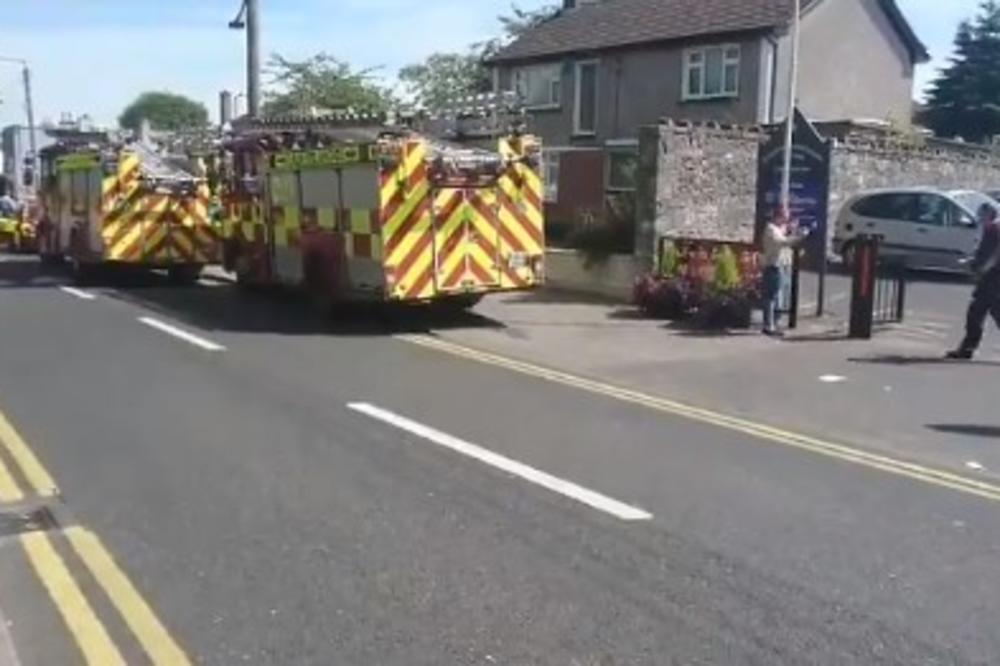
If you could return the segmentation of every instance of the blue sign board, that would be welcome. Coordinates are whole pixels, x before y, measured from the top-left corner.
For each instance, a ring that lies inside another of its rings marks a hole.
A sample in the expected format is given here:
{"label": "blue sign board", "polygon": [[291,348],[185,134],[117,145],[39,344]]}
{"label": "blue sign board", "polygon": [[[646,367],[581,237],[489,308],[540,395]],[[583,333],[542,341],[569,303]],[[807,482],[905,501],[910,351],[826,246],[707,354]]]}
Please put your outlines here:
{"label": "blue sign board", "polygon": [[[825,260],[830,179],[831,142],[820,136],[812,124],[796,109],[794,120],[790,200],[791,218],[800,228],[809,230],[810,234],[807,249],[809,254],[821,260]],[[760,239],[766,224],[780,211],[785,149],[785,130],[783,126],[773,132],[767,141],[759,148],[756,224],[756,240]]]}

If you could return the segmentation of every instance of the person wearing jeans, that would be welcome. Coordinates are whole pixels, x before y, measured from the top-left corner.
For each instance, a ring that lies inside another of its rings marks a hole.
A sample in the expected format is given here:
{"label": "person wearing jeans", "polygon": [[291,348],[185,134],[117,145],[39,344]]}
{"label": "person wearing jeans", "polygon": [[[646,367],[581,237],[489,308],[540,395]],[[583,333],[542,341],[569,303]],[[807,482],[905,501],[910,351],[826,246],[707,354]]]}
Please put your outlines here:
{"label": "person wearing jeans", "polygon": [[797,235],[790,236],[788,230],[790,225],[786,214],[779,212],[768,224],[764,231],[761,250],[763,266],[762,287],[762,305],[764,318],[763,333],[769,336],[780,336],[781,333],[777,326],[777,317],[779,301],[784,288],[785,276],[792,263],[790,249],[798,244],[803,238]]}

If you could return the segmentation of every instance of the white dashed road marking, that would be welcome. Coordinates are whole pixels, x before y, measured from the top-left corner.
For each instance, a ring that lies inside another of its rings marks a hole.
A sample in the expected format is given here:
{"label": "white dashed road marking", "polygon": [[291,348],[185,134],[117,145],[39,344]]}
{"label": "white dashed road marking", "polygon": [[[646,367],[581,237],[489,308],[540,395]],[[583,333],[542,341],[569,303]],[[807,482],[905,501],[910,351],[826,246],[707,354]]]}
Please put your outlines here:
{"label": "white dashed road marking", "polygon": [[145,325],[177,338],[202,349],[213,352],[221,352],[226,350],[225,347],[209,340],[197,336],[174,326],[150,317],[142,317],[137,320]]}
{"label": "white dashed road marking", "polygon": [[349,403],[348,408],[412,434],[445,448],[469,457],[613,516],[625,521],[643,521],[652,519],[652,514],[536,469],[524,464],[396,414],[367,403]]}
{"label": "white dashed road marking", "polygon": [[59,289],[63,292],[79,299],[91,301],[97,299],[96,295],[73,287],[65,286],[61,286]]}
{"label": "white dashed road marking", "polygon": [[823,375],[818,378],[820,382],[830,384],[841,383],[845,382],[847,378],[843,376],[837,375],[827,374],[829,375]]}

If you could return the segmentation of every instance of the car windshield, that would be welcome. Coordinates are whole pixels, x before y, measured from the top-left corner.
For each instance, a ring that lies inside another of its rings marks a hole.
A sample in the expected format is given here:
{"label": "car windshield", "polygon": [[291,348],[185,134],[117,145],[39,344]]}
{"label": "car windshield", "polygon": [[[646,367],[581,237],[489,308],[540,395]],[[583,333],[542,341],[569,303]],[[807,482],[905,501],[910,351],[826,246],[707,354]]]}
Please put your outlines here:
{"label": "car windshield", "polygon": [[1000,203],[995,199],[982,192],[969,190],[971,191],[959,191],[951,193],[952,198],[965,208],[971,213],[976,214],[979,210],[981,206],[986,205],[990,206],[1000,214]]}

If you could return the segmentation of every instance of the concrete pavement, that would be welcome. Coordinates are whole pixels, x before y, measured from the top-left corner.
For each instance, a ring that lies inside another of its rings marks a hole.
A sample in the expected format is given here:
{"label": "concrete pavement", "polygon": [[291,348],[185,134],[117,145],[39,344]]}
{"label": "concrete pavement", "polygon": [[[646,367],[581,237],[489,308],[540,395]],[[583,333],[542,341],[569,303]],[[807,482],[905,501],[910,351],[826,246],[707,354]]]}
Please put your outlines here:
{"label": "concrete pavement", "polygon": [[643,319],[629,306],[555,293],[498,296],[486,300],[476,312],[494,325],[440,328],[432,333],[441,340],[558,369],[632,389],[900,457],[1000,479],[1000,449],[990,446],[991,434],[1000,433],[1000,423],[990,417],[1000,386],[1000,375],[992,371],[1000,361],[1000,334],[990,330],[981,358],[974,364],[943,363],[943,353],[961,338],[963,315],[972,286],[958,280],[920,276],[910,287],[907,322],[881,330],[872,341],[846,341],[844,319],[847,315],[846,278],[831,276],[831,315],[823,321],[804,319],[802,330],[781,343],[750,332],[727,335],[707,335],[674,328],[662,322]]}
{"label": "concrete pavement", "polygon": [[[241,296],[228,286],[175,291],[156,285],[88,290],[82,299],[23,266],[0,277],[22,288],[0,289],[5,343],[0,349],[0,407],[60,486],[59,525],[83,525],[98,535],[188,657],[197,663],[336,664],[992,663],[1000,656],[993,624],[1000,602],[988,582],[1000,575],[1000,517],[996,501],[763,441],[757,437],[411,344],[387,332],[426,333],[428,321],[357,321],[330,326],[291,303]],[[347,407],[359,401],[370,404],[653,515],[649,521],[630,522]],[[76,649],[36,583],[6,586],[18,556],[0,552],[0,575],[17,645],[31,647],[30,664],[63,663]],[[142,645],[56,531],[53,540],[115,644],[126,655],[142,654]],[[472,318],[452,330],[505,331],[489,320]],[[139,322],[150,317],[186,334],[187,338]]]}

